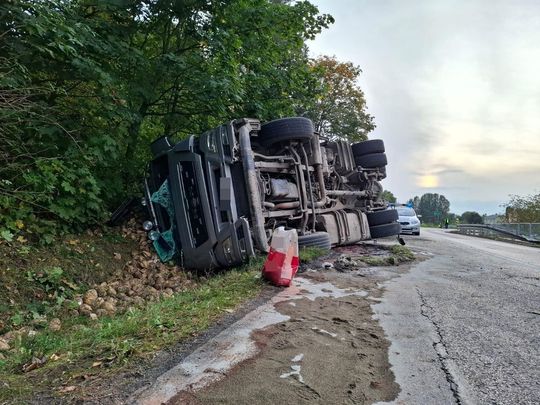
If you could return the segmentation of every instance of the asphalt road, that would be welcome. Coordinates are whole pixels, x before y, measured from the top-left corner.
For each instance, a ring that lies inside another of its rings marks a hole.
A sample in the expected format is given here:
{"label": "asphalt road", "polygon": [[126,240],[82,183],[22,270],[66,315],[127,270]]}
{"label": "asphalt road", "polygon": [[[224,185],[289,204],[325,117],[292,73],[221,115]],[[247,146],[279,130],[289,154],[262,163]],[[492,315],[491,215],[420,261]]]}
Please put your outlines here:
{"label": "asphalt road", "polygon": [[454,234],[438,229],[423,229],[421,237],[406,237],[408,245],[415,250],[425,252],[430,258],[414,265],[408,273],[383,283],[386,289],[382,302],[373,306],[374,311],[391,343],[389,358],[401,391],[395,403],[406,404],[540,404],[540,248],[529,247]]}

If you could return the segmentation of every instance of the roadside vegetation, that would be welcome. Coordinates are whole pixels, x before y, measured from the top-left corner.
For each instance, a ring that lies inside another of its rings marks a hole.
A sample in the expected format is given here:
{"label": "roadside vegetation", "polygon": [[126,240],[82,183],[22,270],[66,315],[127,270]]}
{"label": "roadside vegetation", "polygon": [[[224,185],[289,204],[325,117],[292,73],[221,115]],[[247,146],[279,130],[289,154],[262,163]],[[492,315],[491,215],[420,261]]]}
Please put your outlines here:
{"label": "roadside vegetation", "polygon": [[360,256],[359,260],[365,263],[370,266],[380,266],[397,265],[408,262],[412,261],[416,258],[414,254],[408,247],[400,245],[393,245],[389,247],[384,247],[390,254],[382,256],[380,255],[368,255]]}
{"label": "roadside vegetation", "polygon": [[260,275],[263,258],[258,258],[241,268],[213,275],[190,275],[190,287],[168,297],[161,297],[154,301],[148,301],[139,306],[130,307],[126,312],[92,319],[87,316],[70,316],[69,312],[57,312],[58,328],[48,322],[29,322],[20,334],[21,328],[16,329],[9,341],[9,350],[0,351],[0,380],[3,385],[0,395],[0,401],[21,400],[34,396],[41,391],[61,395],[78,389],[77,384],[87,379],[114,373],[155,351],[204,331],[214,322],[228,312],[234,312],[237,306],[258,294],[263,286]]}
{"label": "roadside vegetation", "polygon": [[3,163],[0,168],[0,239],[11,240],[20,238],[38,243],[52,243],[56,235],[82,231],[102,223],[124,198],[140,192],[139,185],[149,157],[149,143],[164,134],[177,141],[240,117],[254,117],[264,121],[285,116],[301,115],[311,118],[318,129],[324,129],[329,136],[339,135],[351,140],[363,140],[375,126],[373,117],[368,114],[365,97],[357,82],[361,67],[326,56],[309,59],[307,43],[335,21],[330,15],[320,13],[316,6],[306,1],[234,0],[197,0],[188,2],[159,0],[111,1],[49,0],[11,0],[0,4],[0,155]]}
{"label": "roadside vegetation", "polygon": [[299,258],[301,263],[307,263],[316,259],[328,253],[328,252],[323,249],[315,247],[304,247],[299,249]]}
{"label": "roadside vegetation", "polygon": [[540,193],[536,194],[532,194],[524,196],[515,195],[511,195],[509,201],[503,205],[505,208],[505,222],[512,222],[517,223],[521,222],[526,223],[540,223]]}

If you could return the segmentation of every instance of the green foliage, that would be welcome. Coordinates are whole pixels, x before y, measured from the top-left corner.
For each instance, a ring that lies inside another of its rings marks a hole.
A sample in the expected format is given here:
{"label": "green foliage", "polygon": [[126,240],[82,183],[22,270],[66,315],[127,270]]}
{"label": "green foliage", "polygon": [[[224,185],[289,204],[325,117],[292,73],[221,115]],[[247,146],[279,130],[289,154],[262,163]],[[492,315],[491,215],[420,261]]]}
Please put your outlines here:
{"label": "green foliage", "polygon": [[316,247],[301,247],[299,250],[299,255],[300,263],[304,263],[302,262],[308,263],[324,255],[328,252],[323,249]]}
{"label": "green foliage", "polygon": [[28,270],[27,277],[29,281],[36,281],[41,284],[44,288],[46,292],[57,289],[62,288],[61,283],[62,277],[64,273],[61,267],[51,267],[49,268],[45,268],[43,271],[36,273],[29,271]]}
{"label": "green foliage", "polygon": [[6,241],[8,242],[12,242],[13,240],[14,235],[8,230],[2,230],[0,233],[0,237]]}
{"label": "green foliage", "polygon": [[390,251],[395,258],[396,258],[398,262],[404,262],[411,261],[415,259],[415,255],[414,254],[408,247],[400,245],[393,245],[390,249]]}
{"label": "green foliage", "polygon": [[384,201],[386,201],[390,203],[395,203],[397,202],[397,198],[394,196],[392,192],[388,190],[384,190],[381,197]]}
{"label": "green foliage", "polygon": [[155,1],[11,0],[0,4],[0,159],[0,227],[14,234],[25,232],[47,243],[58,232],[81,229],[102,221],[121,199],[137,190],[148,158],[148,142],[165,133],[181,138],[191,133],[199,133],[232,118],[250,115],[264,120],[308,110],[323,89],[308,59],[306,43],[334,21],[331,16],[320,14],[315,6],[306,1],[231,0]]}
{"label": "green foliage", "polygon": [[374,118],[368,113],[364,94],[358,84],[358,80],[362,71],[359,67],[349,62],[340,62],[334,57],[322,56],[312,62],[312,71],[320,77],[319,87],[322,83],[322,88],[315,87],[312,91],[316,101],[314,105],[310,105],[305,114],[313,120],[318,130],[331,137],[343,138],[352,141],[361,141],[367,139],[367,134],[375,129]]}
{"label": "green foliage", "polygon": [[467,211],[462,213],[460,221],[463,224],[481,224],[483,223],[483,219],[481,215],[477,212],[473,211]]}
{"label": "green foliage", "polygon": [[414,197],[414,199],[410,199],[417,214],[422,215],[422,223],[435,223],[433,224],[442,223],[449,214],[450,203],[445,196],[434,193],[427,193],[419,197]]}
{"label": "green foliage", "polygon": [[504,205],[506,208],[506,221],[518,223],[520,222],[527,223],[536,223],[540,222],[540,193],[535,195],[520,196],[516,195],[510,195],[510,201]]}
{"label": "green foliage", "polygon": [[[65,384],[73,380],[72,374],[88,371],[96,361],[107,363],[107,370],[121,366],[130,361],[136,361],[146,354],[191,336],[205,329],[216,319],[222,316],[225,310],[232,310],[242,303],[258,294],[263,285],[259,276],[261,261],[256,260],[254,265],[217,275],[199,284],[193,289],[156,302],[147,303],[144,307],[132,310],[112,318],[104,317],[94,322],[86,318],[69,316],[62,320],[63,328],[59,331],[43,330],[32,336],[27,336],[13,343],[15,350],[6,353],[6,359],[0,362],[0,380],[9,382],[4,389],[0,390],[0,401],[11,401],[16,398],[21,403],[24,395],[35,395],[37,390],[35,385],[31,389],[27,389],[30,384],[43,384],[50,390],[50,385],[59,386],[60,380]],[[27,375],[19,372],[21,365],[36,357],[50,356],[56,354],[60,358],[32,372],[33,376],[38,376],[37,380],[30,380]],[[93,368],[93,372],[98,373],[100,368]]]}
{"label": "green foliage", "polygon": [[390,255],[362,255],[359,259],[363,262],[370,266],[381,266],[396,265],[407,262],[415,260],[415,255],[408,247],[399,245],[393,245],[385,248],[389,251]]}
{"label": "green foliage", "polygon": [[66,279],[66,275],[61,267],[55,266],[51,267],[47,267],[37,272],[29,270],[26,274],[28,282],[36,282],[45,293],[45,298],[41,301],[36,301],[30,304],[28,309],[35,318],[42,315],[58,311],[66,300],[72,298],[74,294],[78,289],[76,285]]}

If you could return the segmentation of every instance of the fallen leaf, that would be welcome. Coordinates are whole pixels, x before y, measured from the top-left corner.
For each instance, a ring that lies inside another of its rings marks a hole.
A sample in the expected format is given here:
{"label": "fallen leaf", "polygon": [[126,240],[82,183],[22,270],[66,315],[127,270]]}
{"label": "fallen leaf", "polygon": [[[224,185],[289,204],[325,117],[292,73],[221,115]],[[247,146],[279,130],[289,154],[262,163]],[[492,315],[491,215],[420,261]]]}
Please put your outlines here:
{"label": "fallen leaf", "polygon": [[58,389],[58,392],[62,393],[66,393],[74,391],[76,388],[76,386],[68,386],[64,387],[60,387],[62,388]]}
{"label": "fallen leaf", "polygon": [[92,368],[101,366],[102,365],[102,361],[97,361],[92,364]]}
{"label": "fallen leaf", "polygon": [[79,288],[76,284],[70,281],[63,279],[62,278],[62,282],[69,287],[74,290],[78,290]]}
{"label": "fallen leaf", "polygon": [[32,360],[28,363],[24,364],[22,367],[22,371],[26,373],[36,369],[42,366],[46,363],[47,359],[48,358],[44,356],[44,357],[40,359],[41,358],[33,357]]}
{"label": "fallen leaf", "polygon": [[122,258],[121,254],[119,253],[113,253],[113,255],[114,259],[119,260],[123,259]]}
{"label": "fallen leaf", "polygon": [[53,361],[55,361],[61,358],[59,357],[61,356],[55,355],[57,354],[53,354],[50,356],[50,360]]}
{"label": "fallen leaf", "polygon": [[67,242],[71,245],[76,245],[80,242],[79,241],[78,239],[74,239],[70,240]]}
{"label": "fallen leaf", "polygon": [[26,240],[23,236],[18,236],[17,239],[18,242],[22,243],[26,243],[27,242],[27,238]]}

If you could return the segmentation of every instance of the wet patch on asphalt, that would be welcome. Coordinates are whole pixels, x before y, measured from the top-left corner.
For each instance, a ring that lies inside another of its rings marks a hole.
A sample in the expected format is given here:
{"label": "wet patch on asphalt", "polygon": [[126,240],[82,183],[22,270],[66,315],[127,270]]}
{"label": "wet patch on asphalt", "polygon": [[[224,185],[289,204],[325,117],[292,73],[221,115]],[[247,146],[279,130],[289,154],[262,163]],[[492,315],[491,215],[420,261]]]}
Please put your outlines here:
{"label": "wet patch on asphalt", "polygon": [[295,287],[301,290],[300,295],[292,300],[279,301],[275,306],[277,311],[290,319],[251,333],[259,349],[259,354],[235,367],[204,389],[186,389],[171,400],[169,404],[223,404],[326,403],[357,404],[392,400],[398,395],[399,388],[390,369],[387,353],[389,345],[383,331],[374,319],[370,305],[373,301],[366,299],[367,294],[376,299],[380,294],[377,280],[358,277],[357,270],[347,274],[332,272],[304,274]]}

